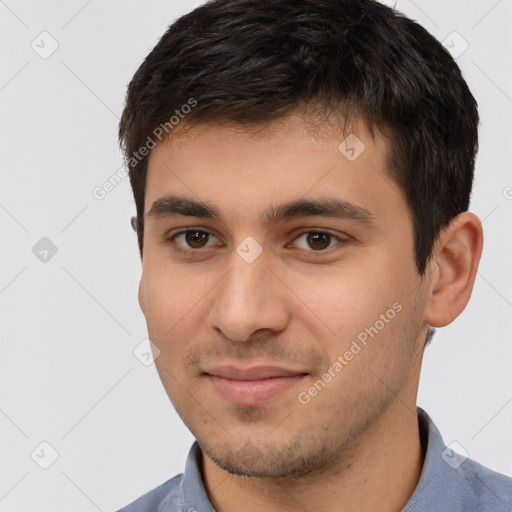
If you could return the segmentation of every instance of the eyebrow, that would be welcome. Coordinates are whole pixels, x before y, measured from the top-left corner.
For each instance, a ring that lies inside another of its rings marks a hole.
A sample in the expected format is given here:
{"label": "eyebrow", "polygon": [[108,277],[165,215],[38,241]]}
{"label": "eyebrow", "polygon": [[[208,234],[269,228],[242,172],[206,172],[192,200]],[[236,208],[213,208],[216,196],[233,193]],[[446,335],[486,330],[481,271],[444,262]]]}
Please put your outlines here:
{"label": "eyebrow", "polygon": [[[260,220],[268,226],[287,220],[303,217],[318,216],[351,220],[371,228],[376,226],[375,218],[370,211],[363,207],[338,198],[327,198],[303,199],[293,200],[279,205],[275,205],[271,207],[261,215]],[[172,195],[166,195],[154,201],[146,217],[161,218],[181,215],[199,218],[215,219],[225,223],[219,210],[205,202],[185,197]]]}

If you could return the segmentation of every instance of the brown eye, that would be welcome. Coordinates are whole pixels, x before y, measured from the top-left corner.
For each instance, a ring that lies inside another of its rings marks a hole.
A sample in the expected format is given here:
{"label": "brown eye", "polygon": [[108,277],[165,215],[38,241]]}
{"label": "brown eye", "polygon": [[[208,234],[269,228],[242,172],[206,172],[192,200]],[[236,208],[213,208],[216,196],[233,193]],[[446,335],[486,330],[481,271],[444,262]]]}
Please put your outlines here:
{"label": "brown eye", "polygon": [[349,241],[331,233],[323,231],[309,231],[306,231],[298,235],[294,242],[297,247],[312,252],[321,252],[334,247],[337,245],[342,245]]}
{"label": "brown eye", "polygon": [[191,229],[179,232],[170,237],[169,240],[183,250],[199,250],[215,244],[211,243],[211,238],[216,239],[209,233],[203,230]]}
{"label": "brown eye", "polygon": [[331,235],[327,233],[319,233],[313,232],[308,234],[307,238],[307,242],[311,248],[315,250],[319,250],[326,249],[330,244],[331,239]]}
{"label": "brown eye", "polygon": [[208,233],[200,231],[187,231],[185,235],[185,239],[187,243],[190,247],[197,248],[202,248],[204,243],[208,241]]}

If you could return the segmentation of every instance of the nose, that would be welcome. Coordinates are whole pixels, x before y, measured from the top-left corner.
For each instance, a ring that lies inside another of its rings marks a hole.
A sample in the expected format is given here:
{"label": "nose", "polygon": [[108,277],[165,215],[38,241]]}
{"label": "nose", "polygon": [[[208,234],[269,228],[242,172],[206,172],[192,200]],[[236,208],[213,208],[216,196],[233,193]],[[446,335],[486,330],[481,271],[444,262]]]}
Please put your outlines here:
{"label": "nose", "polygon": [[209,317],[209,326],[221,332],[225,336],[234,341],[247,341],[257,330],[266,329],[277,332],[286,328],[290,320],[290,309],[287,302],[287,288],[277,276],[279,271],[269,268],[268,261],[263,252],[258,259],[251,263],[247,263],[235,253],[230,260],[232,264],[231,269],[219,283],[215,289],[216,295]]}

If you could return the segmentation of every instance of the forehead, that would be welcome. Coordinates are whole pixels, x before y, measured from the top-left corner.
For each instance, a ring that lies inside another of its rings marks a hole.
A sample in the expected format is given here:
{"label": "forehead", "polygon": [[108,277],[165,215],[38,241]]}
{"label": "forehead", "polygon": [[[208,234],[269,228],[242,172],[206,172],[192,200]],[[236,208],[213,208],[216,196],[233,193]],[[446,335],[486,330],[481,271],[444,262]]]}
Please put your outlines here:
{"label": "forehead", "polygon": [[373,137],[363,123],[353,123],[349,131],[336,130],[333,125],[318,127],[299,116],[263,126],[249,127],[226,123],[209,123],[199,124],[179,131],[177,136],[157,145],[149,155],[145,200],[145,215],[167,196],[187,197],[212,206],[212,211],[226,218],[231,215],[244,218],[249,222],[261,224],[269,219],[268,213],[294,201],[325,198],[338,199],[368,213],[368,217],[382,217],[386,209],[397,210],[406,206],[405,197],[387,168],[388,141],[376,131]]}

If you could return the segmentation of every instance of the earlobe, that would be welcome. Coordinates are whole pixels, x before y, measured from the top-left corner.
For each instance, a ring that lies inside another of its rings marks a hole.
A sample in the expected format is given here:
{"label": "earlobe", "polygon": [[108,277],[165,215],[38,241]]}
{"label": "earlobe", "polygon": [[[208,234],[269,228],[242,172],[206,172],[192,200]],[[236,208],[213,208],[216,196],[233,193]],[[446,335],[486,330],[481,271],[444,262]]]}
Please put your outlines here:
{"label": "earlobe", "polygon": [[448,226],[441,233],[434,247],[434,251],[428,270],[431,276],[425,312],[425,322],[434,327],[440,327],[450,324],[465,308],[470,299],[483,247],[483,233],[480,221],[477,216],[470,212],[463,212],[453,219]]}
{"label": "earlobe", "polygon": [[137,232],[137,218],[136,216],[132,216],[130,220],[131,226],[134,231]]}

